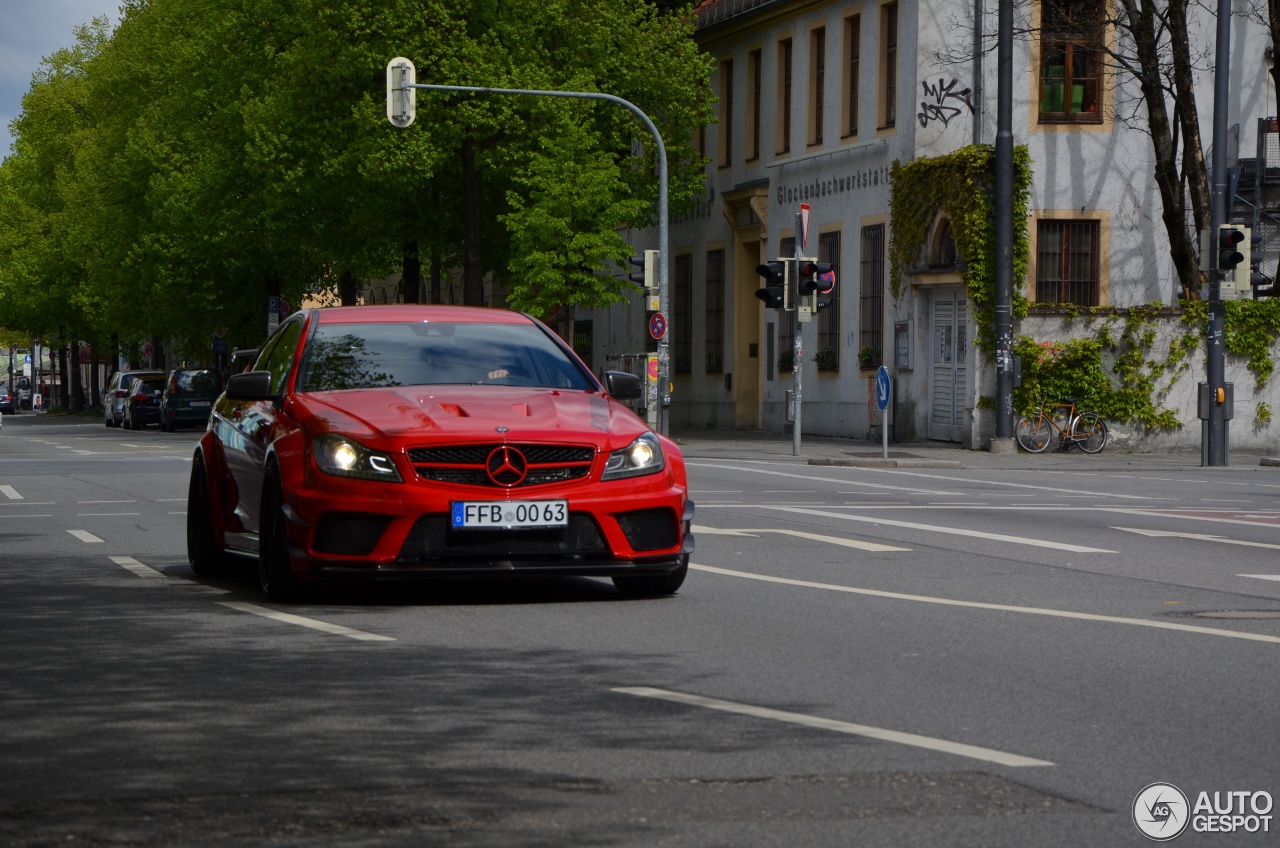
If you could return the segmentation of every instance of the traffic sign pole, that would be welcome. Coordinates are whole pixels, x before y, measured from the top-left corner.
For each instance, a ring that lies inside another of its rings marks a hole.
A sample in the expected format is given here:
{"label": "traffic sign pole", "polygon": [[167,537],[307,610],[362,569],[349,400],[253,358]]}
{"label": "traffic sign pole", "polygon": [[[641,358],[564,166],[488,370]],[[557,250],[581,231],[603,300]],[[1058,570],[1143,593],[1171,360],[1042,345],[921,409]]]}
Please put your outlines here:
{"label": "traffic sign pole", "polygon": [[[792,307],[791,316],[794,344],[792,369],[793,377],[794,418],[793,425],[793,456],[799,456],[801,443],[803,346],[802,339],[804,324],[799,321],[799,265],[802,254],[802,237],[793,239],[794,249],[794,266],[790,284],[797,287],[794,294],[789,293],[792,299]],[[795,215],[796,234],[807,233],[808,211],[807,204],[802,204],[802,212]]]}
{"label": "traffic sign pole", "polygon": [[882,434],[882,451],[883,459],[888,460],[888,416],[887,411],[891,390],[891,384],[886,366],[882,365],[877,369],[876,382],[876,397],[877,405],[882,414],[881,418]]}

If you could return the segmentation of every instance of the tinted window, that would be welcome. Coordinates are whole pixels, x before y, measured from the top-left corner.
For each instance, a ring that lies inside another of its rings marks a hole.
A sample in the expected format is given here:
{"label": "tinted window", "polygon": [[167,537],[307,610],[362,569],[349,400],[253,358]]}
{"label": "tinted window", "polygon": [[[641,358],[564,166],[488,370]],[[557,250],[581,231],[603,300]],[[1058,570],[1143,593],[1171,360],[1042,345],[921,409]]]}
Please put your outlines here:
{"label": "tinted window", "polygon": [[206,394],[218,394],[221,389],[219,380],[215,372],[208,370],[198,371],[179,371],[175,373],[176,387],[177,391]]}
{"label": "tinted window", "polygon": [[271,391],[275,393],[281,392],[293,361],[293,357],[302,327],[301,321],[296,320],[283,325],[260,356],[255,366],[256,370],[266,370],[272,372]]}
{"label": "tinted window", "polygon": [[163,391],[166,378],[162,376],[153,377],[139,378],[132,381],[130,388],[130,392],[135,394],[140,391]]}
{"label": "tinted window", "polygon": [[529,324],[497,324],[417,322],[399,323],[320,325],[305,351],[298,388],[301,392],[397,386],[463,384],[494,384],[584,390],[597,388],[582,368],[537,326]]}

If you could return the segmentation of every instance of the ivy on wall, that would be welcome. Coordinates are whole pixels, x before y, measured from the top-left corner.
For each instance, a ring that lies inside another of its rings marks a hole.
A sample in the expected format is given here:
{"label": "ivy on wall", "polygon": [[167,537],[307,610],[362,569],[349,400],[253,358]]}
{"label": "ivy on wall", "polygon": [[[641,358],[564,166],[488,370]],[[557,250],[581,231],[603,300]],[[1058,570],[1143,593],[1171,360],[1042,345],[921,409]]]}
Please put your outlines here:
{"label": "ivy on wall", "polygon": [[[922,268],[928,240],[940,210],[949,216],[958,256],[958,267],[978,329],[976,344],[986,352],[994,351],[995,284],[994,147],[990,145],[970,145],[945,156],[916,159],[905,164],[895,160],[890,170],[890,290],[895,298],[902,296],[905,275]],[[1013,252],[1014,316],[1026,315],[1027,303],[1017,282],[1027,277],[1029,247],[1025,223],[1032,175],[1027,147],[1021,145],[1014,150],[1014,247]]]}

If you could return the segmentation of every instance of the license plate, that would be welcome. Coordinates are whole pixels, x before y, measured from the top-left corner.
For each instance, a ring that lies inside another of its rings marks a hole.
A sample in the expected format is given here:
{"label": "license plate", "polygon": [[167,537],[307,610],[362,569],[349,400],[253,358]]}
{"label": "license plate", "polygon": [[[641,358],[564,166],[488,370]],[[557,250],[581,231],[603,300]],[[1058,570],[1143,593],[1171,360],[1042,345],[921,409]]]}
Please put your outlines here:
{"label": "license plate", "polygon": [[488,528],[497,529],[526,528],[551,528],[567,526],[568,509],[566,500],[541,501],[452,502],[452,524],[453,528],[468,529]]}
{"label": "license plate", "polygon": [[212,402],[208,401],[193,401],[189,403],[191,407],[210,407]]}

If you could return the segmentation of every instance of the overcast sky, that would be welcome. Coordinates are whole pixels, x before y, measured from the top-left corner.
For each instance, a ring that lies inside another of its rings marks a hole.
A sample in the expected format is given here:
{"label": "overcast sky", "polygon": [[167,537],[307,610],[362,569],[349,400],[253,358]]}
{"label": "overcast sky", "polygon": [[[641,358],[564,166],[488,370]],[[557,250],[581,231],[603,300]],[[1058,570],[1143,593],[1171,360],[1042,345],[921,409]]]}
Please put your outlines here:
{"label": "overcast sky", "polygon": [[118,21],[120,0],[0,0],[0,155],[9,156],[11,139],[7,125],[21,112],[21,97],[29,90],[32,78],[44,57],[75,42],[73,29],[95,17],[108,16],[113,25]]}

